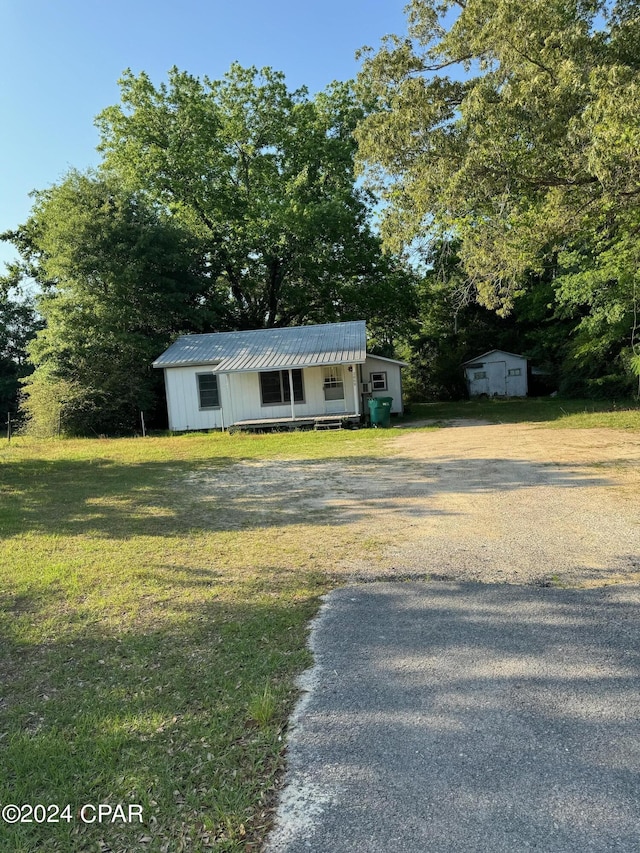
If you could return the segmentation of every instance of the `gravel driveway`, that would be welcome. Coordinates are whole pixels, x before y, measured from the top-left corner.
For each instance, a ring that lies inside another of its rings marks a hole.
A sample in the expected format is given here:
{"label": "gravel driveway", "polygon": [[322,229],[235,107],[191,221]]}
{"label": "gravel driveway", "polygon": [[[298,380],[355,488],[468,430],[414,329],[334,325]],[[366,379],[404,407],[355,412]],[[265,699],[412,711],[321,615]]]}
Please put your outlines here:
{"label": "gravel driveway", "polygon": [[[460,426],[428,432],[409,431],[395,441],[396,459],[383,466],[381,489],[400,497],[385,521],[374,516],[371,524],[385,523],[397,528],[384,551],[383,575],[427,573],[441,577],[517,583],[597,583],[613,580],[640,581],[640,433],[605,430],[557,430],[528,425],[472,425],[462,421]],[[367,574],[366,566],[352,566],[356,573]]]}
{"label": "gravel driveway", "polygon": [[[640,582],[640,434],[627,431],[547,429],[534,425],[479,425],[465,421],[437,430],[394,429],[390,455],[329,459],[282,460],[249,460],[192,474],[176,491],[193,497],[192,517],[201,512],[221,529],[255,529],[281,527],[306,540],[321,569],[349,579],[432,577],[531,584],[596,584],[618,581]],[[275,565],[287,566],[288,554],[275,536],[268,553]]]}
{"label": "gravel driveway", "polygon": [[529,425],[471,425],[465,422],[435,431],[398,430],[392,458],[273,466],[260,471],[278,494],[278,478],[285,476],[299,513],[323,511],[349,526],[356,542],[370,536],[377,546],[360,557],[356,548],[334,569],[352,583],[330,593],[311,635],[316,666],[306,674],[289,738],[288,771],[275,827],[265,853],[348,853],[515,853],[534,849],[546,853],[640,851],[640,630],[637,615],[640,602],[640,435],[606,430],[552,430]]}

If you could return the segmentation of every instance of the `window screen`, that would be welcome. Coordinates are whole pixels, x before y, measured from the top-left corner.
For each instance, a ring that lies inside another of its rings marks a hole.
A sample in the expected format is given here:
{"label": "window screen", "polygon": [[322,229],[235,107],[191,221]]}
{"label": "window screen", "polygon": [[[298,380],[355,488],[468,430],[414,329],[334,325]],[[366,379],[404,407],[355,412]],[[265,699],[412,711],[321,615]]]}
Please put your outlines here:
{"label": "window screen", "polygon": [[215,408],[219,407],[219,393],[217,377],[215,374],[197,374],[197,378],[199,399],[199,405],[201,409]]}
{"label": "window screen", "polygon": [[387,372],[372,372],[370,374],[371,388],[378,391],[383,390],[387,390]]}
{"label": "window screen", "polygon": [[[286,403],[291,401],[288,371],[269,371],[260,373],[260,377],[261,397],[263,405],[272,405]],[[304,397],[302,375],[302,370],[298,369],[292,371],[292,378],[294,394],[294,402],[304,402]]]}

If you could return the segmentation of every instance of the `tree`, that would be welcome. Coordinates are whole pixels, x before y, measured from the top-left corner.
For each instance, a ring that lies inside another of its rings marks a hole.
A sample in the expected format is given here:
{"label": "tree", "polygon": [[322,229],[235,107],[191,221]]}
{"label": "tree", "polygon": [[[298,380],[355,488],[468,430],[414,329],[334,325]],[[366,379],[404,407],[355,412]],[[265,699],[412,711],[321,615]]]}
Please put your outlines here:
{"label": "tree", "polygon": [[558,389],[560,364],[566,359],[569,335],[573,326],[569,319],[557,317],[553,306],[554,288],[552,279],[541,281],[515,298],[513,309],[507,316],[501,316],[468,297],[455,241],[436,245],[426,257],[429,267],[419,286],[419,306],[415,331],[411,337],[406,390],[413,400],[434,400],[461,399],[467,392],[462,367],[463,362],[494,348],[525,354],[537,368],[544,370],[544,376],[530,381],[530,392],[546,392]]}
{"label": "tree", "polygon": [[[126,73],[121,81],[122,103],[104,110],[97,121],[102,136],[103,169],[166,208],[179,223],[202,241],[210,274],[227,294],[228,315],[223,326],[230,329],[323,322],[360,317],[370,295],[386,308],[378,316],[380,324],[397,329],[404,300],[391,317],[395,286],[405,273],[397,260],[383,256],[379,240],[370,227],[371,197],[355,184],[353,131],[363,112],[347,83],[337,83],[312,99],[304,88],[290,93],[281,74],[269,69],[242,68],[236,63],[222,81],[200,80],[173,68],[167,83],[155,88],[147,75]],[[412,278],[406,274],[405,289],[410,290]],[[390,291],[380,300],[387,283]]]}
{"label": "tree", "polygon": [[11,290],[11,277],[9,274],[4,280],[0,280],[0,414],[5,418],[7,413],[11,413],[12,419],[16,418],[18,407],[18,398],[21,380],[28,376],[32,369],[28,359],[27,350],[29,343],[41,326],[31,298]]}
{"label": "tree", "polygon": [[42,288],[37,307],[46,323],[29,346],[29,352],[36,369],[25,385],[31,396],[25,407],[36,431],[46,431],[45,423],[70,432],[114,432],[135,429],[141,409],[151,418],[159,398],[157,373],[151,367],[152,360],[168,345],[177,332],[198,330],[213,317],[207,276],[197,266],[199,255],[191,237],[176,227],[165,212],[152,205],[142,194],[125,190],[114,183],[72,171],[61,184],[36,194],[31,216],[25,225],[4,237],[12,240],[23,256],[22,275],[30,274]]}
{"label": "tree", "polygon": [[[456,236],[464,281],[473,289],[481,303],[504,314],[512,310],[519,293],[554,276],[558,315],[575,319],[576,340],[596,334],[603,368],[612,357],[626,377],[640,358],[637,325],[638,304],[640,163],[640,22],[636,0],[551,0],[542,4],[539,0],[414,0],[410,5],[408,38],[388,37],[377,54],[366,51],[359,86],[376,108],[359,123],[360,158],[371,185],[381,192],[387,203],[383,228],[387,243],[397,250],[418,238],[444,241]],[[577,343],[570,358],[587,353]]]}
{"label": "tree", "polygon": [[311,100],[304,89],[289,93],[281,74],[234,66],[221,82],[201,81],[173,68],[168,83],[156,89],[145,74],[123,76],[121,104],[107,108],[97,119],[102,135],[103,162],[95,175],[71,172],[60,184],[36,194],[31,216],[23,226],[2,236],[15,244],[22,258],[15,275],[33,278],[42,287],[38,308],[47,323],[29,349],[37,370],[26,387],[32,426],[56,424],[67,432],[116,432],[134,429],[141,409],[151,413],[161,399],[161,377],[150,367],[153,360],[180,332],[217,331],[353,319],[368,319],[377,346],[388,353],[409,327],[414,313],[415,277],[396,257],[384,253],[370,225],[371,195],[355,185],[353,130],[362,111],[348,84],[337,84]]}

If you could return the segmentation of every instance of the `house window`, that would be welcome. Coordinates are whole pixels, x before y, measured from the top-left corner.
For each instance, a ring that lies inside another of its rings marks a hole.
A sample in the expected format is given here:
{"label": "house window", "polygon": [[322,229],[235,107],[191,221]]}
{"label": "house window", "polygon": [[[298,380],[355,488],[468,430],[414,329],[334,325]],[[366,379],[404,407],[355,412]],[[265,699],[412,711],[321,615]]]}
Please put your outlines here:
{"label": "house window", "polygon": [[[289,374],[287,370],[280,371],[269,371],[259,373],[262,405],[276,405],[291,402],[289,379]],[[302,378],[302,370],[296,369],[292,371],[292,376],[294,395],[294,402],[304,402],[304,392]]]}
{"label": "house window", "polygon": [[344,400],[344,388],[342,366],[323,367],[323,386],[325,401]]}
{"label": "house window", "polygon": [[520,376],[521,374],[521,368],[517,368],[513,369],[509,369],[508,371],[508,375],[511,376]]}
{"label": "house window", "polygon": [[473,374],[473,379],[476,380],[483,379],[487,378],[487,374],[486,371],[478,371]]}
{"label": "house window", "polygon": [[371,389],[374,391],[386,391],[388,386],[387,385],[387,372],[371,372],[370,375]]}
{"label": "house window", "polygon": [[217,375],[209,373],[196,374],[199,399],[199,405],[200,409],[211,409],[220,407]]}

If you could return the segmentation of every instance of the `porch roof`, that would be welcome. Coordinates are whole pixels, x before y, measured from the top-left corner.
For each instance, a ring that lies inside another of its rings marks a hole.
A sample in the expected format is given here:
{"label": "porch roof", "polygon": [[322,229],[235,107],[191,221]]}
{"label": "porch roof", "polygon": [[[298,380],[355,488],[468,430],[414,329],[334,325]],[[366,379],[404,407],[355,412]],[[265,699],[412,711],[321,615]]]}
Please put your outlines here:
{"label": "porch roof", "polygon": [[152,365],[157,368],[207,365],[216,373],[249,372],[341,364],[363,363],[366,358],[366,321],[350,321],[350,322],[232,332],[182,336],[163,353]]}

